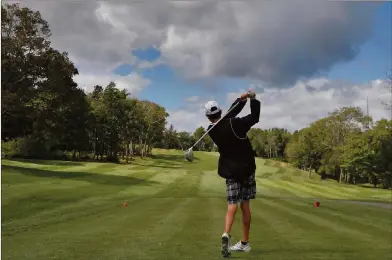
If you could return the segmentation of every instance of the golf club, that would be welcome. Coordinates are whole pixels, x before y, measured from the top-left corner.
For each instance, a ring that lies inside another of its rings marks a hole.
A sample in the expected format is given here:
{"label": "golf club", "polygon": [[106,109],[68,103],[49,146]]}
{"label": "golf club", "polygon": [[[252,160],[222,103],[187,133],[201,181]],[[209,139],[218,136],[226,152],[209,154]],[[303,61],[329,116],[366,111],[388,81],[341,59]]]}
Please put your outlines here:
{"label": "golf club", "polygon": [[185,152],[184,156],[187,161],[192,162],[194,158],[193,153],[193,149],[208,133],[232,110],[240,103],[238,101],[234,106],[227,111],[214,125],[200,137],[200,139],[196,141],[194,145],[192,145],[192,147],[185,151]]}

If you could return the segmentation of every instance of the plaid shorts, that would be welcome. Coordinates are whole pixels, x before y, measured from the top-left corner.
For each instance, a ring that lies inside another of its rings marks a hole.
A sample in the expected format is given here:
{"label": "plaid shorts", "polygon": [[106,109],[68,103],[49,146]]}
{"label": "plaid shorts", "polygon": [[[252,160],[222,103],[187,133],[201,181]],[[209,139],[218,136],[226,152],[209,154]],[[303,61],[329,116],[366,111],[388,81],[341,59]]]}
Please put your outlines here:
{"label": "plaid shorts", "polygon": [[256,193],[256,188],[255,173],[253,173],[248,179],[243,182],[242,183],[236,180],[231,179],[227,179],[226,181],[226,185],[227,199],[228,204],[235,204],[243,202],[241,201],[246,201],[251,199],[255,199]]}

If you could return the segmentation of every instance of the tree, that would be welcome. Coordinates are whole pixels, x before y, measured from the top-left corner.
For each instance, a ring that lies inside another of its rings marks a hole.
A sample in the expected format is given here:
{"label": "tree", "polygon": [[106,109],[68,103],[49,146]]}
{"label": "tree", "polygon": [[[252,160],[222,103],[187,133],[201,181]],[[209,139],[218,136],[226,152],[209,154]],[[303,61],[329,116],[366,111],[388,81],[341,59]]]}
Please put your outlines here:
{"label": "tree", "polygon": [[[65,52],[61,53],[50,47],[50,30],[47,22],[43,20],[39,12],[34,12],[27,8],[20,8],[18,4],[4,4],[2,8],[2,102],[3,109],[2,118],[3,127],[2,137],[4,141],[21,137],[40,141],[39,146],[44,145],[48,149],[39,149],[44,153],[54,149],[73,150],[86,148],[86,124],[88,113],[88,106],[86,102],[84,93],[73,80],[73,76],[79,74]],[[76,127],[82,127],[83,131],[78,131]]]}
{"label": "tree", "polygon": [[183,150],[185,150],[189,148],[193,145],[193,141],[191,133],[184,131],[182,131],[177,134],[179,142],[180,142],[181,148]]}
{"label": "tree", "polygon": [[32,127],[34,120],[34,110],[32,110],[32,102],[37,94],[36,86],[47,78],[44,66],[46,65],[48,56],[46,54],[50,47],[50,31],[47,22],[42,19],[39,12],[34,12],[26,8],[20,8],[18,4],[5,4],[1,6],[2,18],[1,24],[2,28],[2,59],[1,63],[2,75],[1,79],[2,87],[2,139],[7,140],[32,133]]}
{"label": "tree", "polygon": [[381,119],[383,120],[378,121],[374,129],[371,130],[370,134],[372,138],[371,146],[374,155],[372,159],[373,171],[376,176],[375,178],[382,183],[384,188],[388,188],[392,187],[392,162],[391,158],[392,150],[392,120]]}
{"label": "tree", "polygon": [[151,153],[152,148],[154,143],[158,142],[163,137],[163,133],[165,129],[166,119],[169,115],[163,107],[156,104],[152,102],[146,101],[138,101],[137,104],[137,108],[141,117],[139,117],[140,121],[139,122],[140,127],[139,130],[139,152],[142,158],[147,153]]}
{"label": "tree", "polygon": [[[195,150],[204,151],[212,151],[214,147],[214,144],[212,140],[208,134],[196,145]],[[194,143],[206,133],[206,130],[202,127],[200,127],[196,129],[196,130],[193,134]]]}
{"label": "tree", "polygon": [[271,158],[275,158],[281,160],[287,160],[286,156],[285,151],[287,145],[291,137],[291,133],[289,133],[287,129],[279,128],[273,128],[265,130],[253,128],[248,132],[248,136],[254,150],[258,156]]}
{"label": "tree", "polygon": [[381,102],[385,107],[386,109],[390,111],[390,120],[392,120],[392,70],[388,75],[387,73],[387,78],[385,88],[388,92],[390,95],[390,100],[388,101],[381,101]]}

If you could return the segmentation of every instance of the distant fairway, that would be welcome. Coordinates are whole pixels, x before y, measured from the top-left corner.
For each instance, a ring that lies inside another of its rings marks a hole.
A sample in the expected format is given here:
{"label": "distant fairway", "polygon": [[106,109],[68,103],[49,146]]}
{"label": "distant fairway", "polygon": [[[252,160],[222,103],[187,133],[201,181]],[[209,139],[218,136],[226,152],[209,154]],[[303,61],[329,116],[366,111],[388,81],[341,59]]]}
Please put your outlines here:
{"label": "distant fairway", "polygon": [[[62,259],[66,260],[75,259],[114,259],[222,259],[220,252],[220,239],[223,229],[226,205],[224,180],[217,175],[216,170],[218,157],[214,154],[195,152],[196,160],[192,163],[184,162],[182,152],[157,150],[153,159],[138,159],[127,166],[105,163],[64,162],[56,161],[2,161],[2,259]],[[309,180],[306,172],[284,166],[277,162],[258,159],[257,180],[258,197],[252,204],[252,224],[251,235],[252,253],[233,253],[232,258],[267,260],[365,259],[372,260],[386,260],[392,258],[392,191],[338,184],[333,181],[320,181],[317,175]],[[239,211],[232,233],[233,242],[239,241],[241,232]],[[321,208],[312,207],[315,200],[321,201]],[[127,208],[121,205],[127,201]]]}

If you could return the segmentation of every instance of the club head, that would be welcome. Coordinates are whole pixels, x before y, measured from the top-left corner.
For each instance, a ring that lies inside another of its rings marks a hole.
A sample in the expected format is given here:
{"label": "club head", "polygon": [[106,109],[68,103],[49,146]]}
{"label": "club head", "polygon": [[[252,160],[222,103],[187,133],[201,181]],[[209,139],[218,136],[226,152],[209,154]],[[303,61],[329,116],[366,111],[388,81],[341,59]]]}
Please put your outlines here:
{"label": "club head", "polygon": [[189,162],[192,162],[194,158],[193,153],[193,148],[188,149],[187,151],[185,151],[184,155],[185,159]]}

